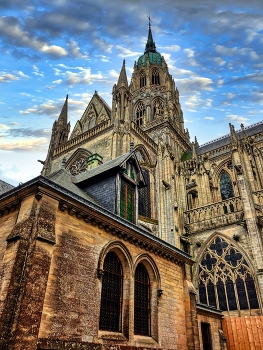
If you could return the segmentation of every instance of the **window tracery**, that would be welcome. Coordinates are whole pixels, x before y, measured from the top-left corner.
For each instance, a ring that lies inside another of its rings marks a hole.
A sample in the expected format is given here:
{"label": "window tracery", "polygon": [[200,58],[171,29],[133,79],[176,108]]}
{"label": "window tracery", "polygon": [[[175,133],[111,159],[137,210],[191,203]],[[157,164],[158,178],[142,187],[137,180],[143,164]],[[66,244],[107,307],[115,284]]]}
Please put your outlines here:
{"label": "window tracery", "polygon": [[104,261],[103,270],[102,287],[101,298],[100,321],[100,329],[105,330],[117,332],[121,332],[121,321],[122,299],[123,275],[121,263],[117,255],[113,252],[109,252],[106,256]]}
{"label": "window tracery", "polygon": [[199,284],[199,298],[201,303],[213,306],[224,311],[255,309],[259,308],[258,300],[254,281],[253,274],[246,260],[239,250],[232,244],[221,237],[217,236],[203,254],[199,267],[199,272],[198,276]]}
{"label": "window tracery", "polygon": [[153,101],[153,113],[154,117],[156,117],[162,115],[163,115],[164,111],[164,103],[162,99],[158,98]]}
{"label": "window tracery", "polygon": [[140,101],[137,106],[136,109],[136,124],[139,126],[143,125],[145,121],[145,106],[143,102],[141,101]]}
{"label": "window tracery", "polygon": [[134,300],[134,333],[141,335],[150,335],[150,282],[148,273],[145,267],[142,263],[139,263],[136,269],[135,274]]}
{"label": "window tracery", "polygon": [[225,199],[233,198],[234,196],[234,192],[232,182],[229,176],[226,172],[223,172],[220,179],[220,188],[222,200],[227,200]]}
{"label": "window tracery", "polygon": [[88,159],[85,157],[80,157],[72,164],[69,170],[72,175],[76,175],[82,172],[87,170],[87,165]]}
{"label": "window tracery", "polygon": [[155,85],[160,85],[160,77],[159,70],[157,68],[153,68],[152,71],[152,84]]}
{"label": "window tracery", "polygon": [[146,76],[145,71],[141,71],[140,74],[140,88],[144,87],[146,84]]}

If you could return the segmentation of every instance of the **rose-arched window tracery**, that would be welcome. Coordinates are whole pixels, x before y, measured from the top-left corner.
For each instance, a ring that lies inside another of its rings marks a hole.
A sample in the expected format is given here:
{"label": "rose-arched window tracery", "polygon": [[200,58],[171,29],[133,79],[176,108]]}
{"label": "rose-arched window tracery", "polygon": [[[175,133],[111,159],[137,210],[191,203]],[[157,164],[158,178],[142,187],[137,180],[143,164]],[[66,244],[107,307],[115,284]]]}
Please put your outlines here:
{"label": "rose-arched window tracery", "polygon": [[153,68],[152,71],[152,84],[155,85],[160,85],[160,77],[159,70],[157,68]]}
{"label": "rose-arched window tracery", "polygon": [[159,115],[163,115],[164,111],[164,103],[162,99],[158,98],[156,98],[153,102],[153,113],[154,117],[161,116]]}
{"label": "rose-arched window tracery", "polygon": [[69,170],[72,175],[76,175],[82,172],[87,170],[87,165],[88,161],[87,157],[80,157],[71,165]]}
{"label": "rose-arched window tracery", "polygon": [[146,84],[146,75],[145,71],[141,71],[140,74],[140,88],[144,87]]}
{"label": "rose-arched window tracery", "polygon": [[224,311],[255,309],[259,308],[258,300],[254,281],[253,274],[246,260],[239,250],[231,243],[217,235],[207,248],[202,257],[199,266],[198,274],[199,286],[199,299],[201,303],[213,306]]}
{"label": "rose-arched window tracery", "polygon": [[141,101],[137,104],[135,113],[136,115],[136,123],[139,127],[140,126],[144,124],[145,114],[145,106],[143,102]]}

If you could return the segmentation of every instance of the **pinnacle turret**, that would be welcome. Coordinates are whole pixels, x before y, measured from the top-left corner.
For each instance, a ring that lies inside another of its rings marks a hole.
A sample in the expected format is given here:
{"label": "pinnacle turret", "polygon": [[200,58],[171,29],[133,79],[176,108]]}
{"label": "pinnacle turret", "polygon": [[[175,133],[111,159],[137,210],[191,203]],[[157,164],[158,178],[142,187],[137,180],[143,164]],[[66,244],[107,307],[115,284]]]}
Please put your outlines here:
{"label": "pinnacle turret", "polygon": [[58,120],[58,124],[67,127],[68,121],[67,123],[68,117],[68,93],[66,96],[66,99],[63,106],[60,114]]}
{"label": "pinnacle turret", "polygon": [[121,71],[119,77],[117,85],[117,89],[121,87],[122,86],[123,86],[128,89],[128,82],[126,72],[125,64],[125,60],[123,60],[123,63]]}

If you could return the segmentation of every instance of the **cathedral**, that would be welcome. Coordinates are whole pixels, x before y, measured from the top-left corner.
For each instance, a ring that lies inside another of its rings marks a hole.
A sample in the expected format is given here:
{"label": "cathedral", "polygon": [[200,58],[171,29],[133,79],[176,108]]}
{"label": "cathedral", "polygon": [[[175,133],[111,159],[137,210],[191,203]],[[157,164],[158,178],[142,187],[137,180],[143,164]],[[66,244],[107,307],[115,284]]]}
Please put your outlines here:
{"label": "cathedral", "polygon": [[191,143],[189,132],[185,127],[178,90],[163,57],[156,49],[150,25],[144,54],[135,62],[130,85],[127,79],[124,60],[118,79],[112,90],[112,106],[108,105],[96,90],[83,114],[72,129],[68,120],[68,95],[58,118],[54,123],[48,151],[40,176],[16,187],[0,181],[0,349],[5,350],[63,349],[130,350],[162,349],[167,350],[238,350],[263,349],[263,245],[262,238],[263,216],[263,122],[236,130],[229,123],[230,133],[220,138],[199,146],[197,139]]}

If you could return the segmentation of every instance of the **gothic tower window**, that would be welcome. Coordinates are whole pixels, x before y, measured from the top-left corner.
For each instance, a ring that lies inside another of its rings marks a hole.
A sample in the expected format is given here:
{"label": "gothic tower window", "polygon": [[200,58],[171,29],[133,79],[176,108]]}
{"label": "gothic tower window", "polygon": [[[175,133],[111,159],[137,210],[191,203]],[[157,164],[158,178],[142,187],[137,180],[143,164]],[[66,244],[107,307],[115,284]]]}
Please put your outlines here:
{"label": "gothic tower window", "polygon": [[140,335],[150,335],[150,282],[148,273],[145,267],[142,263],[139,263],[136,269],[135,274],[134,298],[134,333]]}
{"label": "gothic tower window", "polygon": [[156,98],[153,102],[153,113],[154,117],[156,117],[162,115],[163,115],[164,111],[164,104],[162,99],[158,98]]}
{"label": "gothic tower window", "polygon": [[246,260],[239,250],[232,244],[223,238],[218,236],[217,236],[205,251],[201,259],[199,266],[199,272],[198,276],[199,282],[199,298],[201,303],[213,306],[224,311],[255,309],[259,308],[257,294],[253,274]]}
{"label": "gothic tower window", "polygon": [[121,328],[122,298],[123,276],[122,267],[120,261],[117,255],[113,252],[109,252],[105,257],[103,269],[104,273],[102,279],[101,303],[100,316],[100,320],[99,329],[116,332],[121,332]]}
{"label": "gothic tower window", "polygon": [[227,200],[225,199],[233,198],[234,196],[234,192],[231,179],[230,179],[229,175],[225,172],[223,172],[220,179],[220,188],[222,200]]}
{"label": "gothic tower window", "polygon": [[131,222],[134,222],[135,216],[135,189],[133,185],[122,178],[121,180],[120,199],[120,216]]}
{"label": "gothic tower window", "polygon": [[144,87],[146,84],[146,76],[145,71],[141,71],[140,74],[140,88]]}
{"label": "gothic tower window", "polygon": [[157,68],[153,68],[152,71],[152,84],[155,85],[160,85],[160,77],[159,70]]}
{"label": "gothic tower window", "polygon": [[150,188],[150,180],[149,171],[147,170],[142,170],[143,175],[145,180],[147,184],[147,186],[139,189],[138,192],[139,196],[138,201],[138,214],[145,217],[151,218],[151,207]]}
{"label": "gothic tower window", "polygon": [[143,102],[141,101],[140,101],[137,106],[136,109],[136,123],[139,127],[140,126],[144,124],[145,112],[145,106]]}

